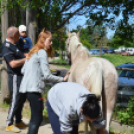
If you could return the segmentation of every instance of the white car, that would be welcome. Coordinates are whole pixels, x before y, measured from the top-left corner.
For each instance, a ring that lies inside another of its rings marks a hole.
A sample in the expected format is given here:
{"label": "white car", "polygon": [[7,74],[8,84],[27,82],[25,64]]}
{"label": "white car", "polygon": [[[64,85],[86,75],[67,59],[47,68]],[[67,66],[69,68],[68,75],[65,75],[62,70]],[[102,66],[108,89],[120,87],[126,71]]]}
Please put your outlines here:
{"label": "white car", "polygon": [[126,51],[126,47],[119,47],[119,48],[114,50],[115,53],[121,53],[122,51]]}
{"label": "white car", "polygon": [[131,55],[134,55],[134,48],[128,48],[126,52],[127,52]]}

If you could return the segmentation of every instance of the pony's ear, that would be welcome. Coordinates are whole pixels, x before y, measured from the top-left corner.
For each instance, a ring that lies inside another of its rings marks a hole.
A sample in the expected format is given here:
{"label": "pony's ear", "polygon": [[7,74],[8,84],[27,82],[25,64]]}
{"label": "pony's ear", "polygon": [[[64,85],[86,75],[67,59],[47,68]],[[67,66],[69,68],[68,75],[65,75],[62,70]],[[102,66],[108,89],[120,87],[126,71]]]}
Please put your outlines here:
{"label": "pony's ear", "polygon": [[67,34],[69,38],[71,34],[68,30],[67,33]]}
{"label": "pony's ear", "polygon": [[77,37],[79,38],[80,37],[80,33],[81,31],[80,29],[77,33]]}

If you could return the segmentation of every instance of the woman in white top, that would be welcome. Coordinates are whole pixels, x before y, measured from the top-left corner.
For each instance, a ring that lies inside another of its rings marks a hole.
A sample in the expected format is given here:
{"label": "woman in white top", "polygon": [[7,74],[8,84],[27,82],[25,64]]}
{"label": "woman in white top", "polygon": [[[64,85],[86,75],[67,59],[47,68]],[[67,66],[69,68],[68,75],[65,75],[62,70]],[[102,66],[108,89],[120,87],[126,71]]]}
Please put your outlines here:
{"label": "woman in white top", "polygon": [[43,91],[45,88],[45,81],[52,81],[59,82],[66,81],[68,76],[68,74],[63,78],[64,77],[60,77],[52,75],[50,72],[48,60],[48,56],[51,57],[52,57],[52,36],[51,32],[47,31],[44,28],[43,31],[39,34],[37,42],[33,47],[28,54],[27,59],[21,71],[24,75],[24,76],[21,83],[20,89],[20,93],[21,93],[25,94],[30,103],[31,111],[31,118],[29,127],[28,134],[36,134],[38,133],[38,129],[43,118],[43,113],[42,115],[43,109],[43,99],[41,95],[44,91]]}
{"label": "woman in white top", "polygon": [[56,84],[49,90],[47,104],[47,109],[49,117],[49,120],[51,124],[54,134],[78,134],[78,126],[82,121],[86,120],[92,123],[93,126],[97,129],[102,129],[101,133],[100,132],[96,134],[104,134],[103,132],[105,127],[105,120],[103,119],[102,112],[101,108],[98,101],[99,101],[95,95],[90,93],[86,88],[81,85],[77,83],[71,82],[62,82],[57,84]]}

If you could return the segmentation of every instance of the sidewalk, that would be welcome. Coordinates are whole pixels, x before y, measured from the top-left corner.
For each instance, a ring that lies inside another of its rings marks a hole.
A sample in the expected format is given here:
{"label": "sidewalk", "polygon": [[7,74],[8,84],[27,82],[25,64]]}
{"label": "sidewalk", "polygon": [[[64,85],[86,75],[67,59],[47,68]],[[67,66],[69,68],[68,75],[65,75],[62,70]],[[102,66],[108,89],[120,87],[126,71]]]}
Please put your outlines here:
{"label": "sidewalk", "polygon": [[[6,127],[7,112],[1,112],[0,110],[0,134],[14,134],[16,133],[8,132],[5,131]],[[39,130],[38,134],[53,134],[51,127],[51,125],[49,124],[45,124],[47,123],[43,122],[40,127]],[[21,129],[21,132],[18,134],[27,134],[28,128],[24,128],[26,129]],[[25,118],[23,118],[23,120],[27,125],[29,121],[29,120]]]}

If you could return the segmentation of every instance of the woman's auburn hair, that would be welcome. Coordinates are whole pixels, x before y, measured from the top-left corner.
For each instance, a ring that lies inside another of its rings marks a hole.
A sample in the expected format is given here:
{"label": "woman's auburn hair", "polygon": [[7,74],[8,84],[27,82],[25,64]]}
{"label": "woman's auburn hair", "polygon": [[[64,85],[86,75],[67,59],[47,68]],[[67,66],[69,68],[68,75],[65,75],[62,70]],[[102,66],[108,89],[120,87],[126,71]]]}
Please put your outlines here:
{"label": "woman's auburn hair", "polygon": [[46,48],[44,46],[44,42],[48,36],[49,37],[51,34],[51,32],[46,30],[45,27],[40,33],[38,37],[37,43],[34,45],[28,54],[28,58],[26,59],[30,59],[34,53],[38,52],[40,49],[44,49],[47,53],[48,57],[53,57],[54,53],[53,54],[53,50],[51,46],[50,49],[46,50]]}

